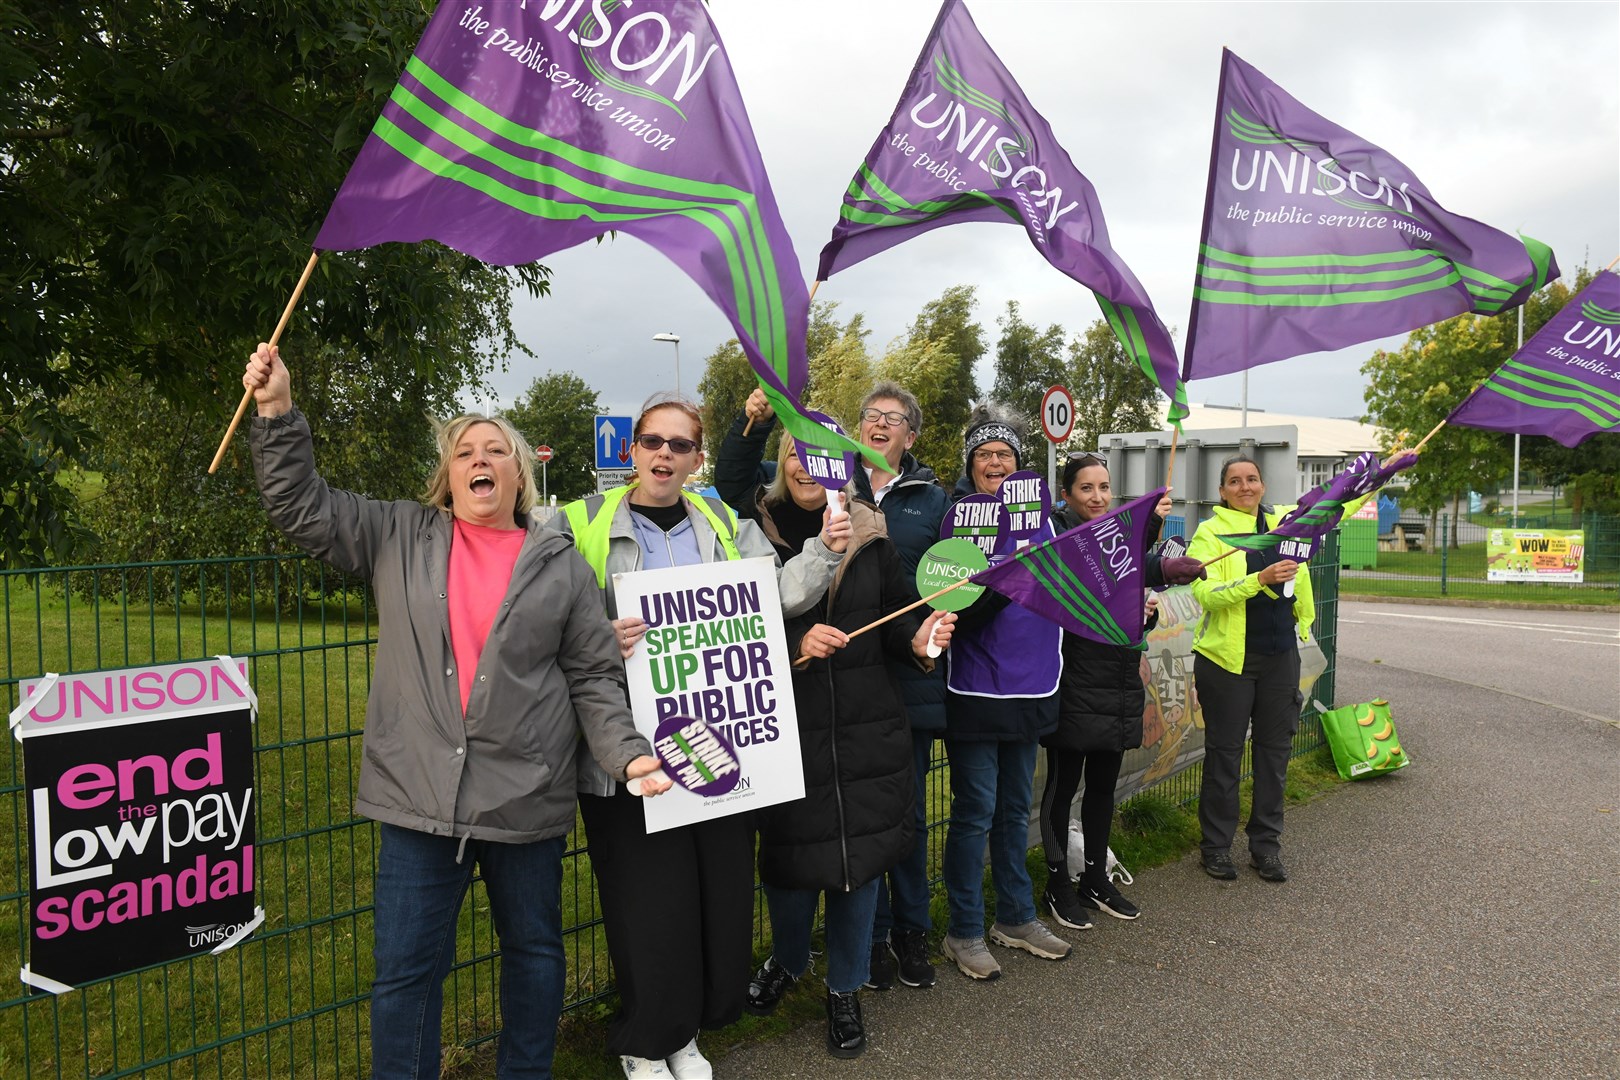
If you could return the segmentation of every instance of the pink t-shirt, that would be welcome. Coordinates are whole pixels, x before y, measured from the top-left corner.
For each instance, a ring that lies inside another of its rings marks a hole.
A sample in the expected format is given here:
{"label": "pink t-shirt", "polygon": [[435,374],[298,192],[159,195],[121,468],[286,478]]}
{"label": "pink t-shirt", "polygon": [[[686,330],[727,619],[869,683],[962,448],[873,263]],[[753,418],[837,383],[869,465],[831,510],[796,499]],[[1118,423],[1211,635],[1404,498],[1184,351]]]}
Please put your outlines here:
{"label": "pink t-shirt", "polygon": [[461,702],[465,713],[482,649],[507,591],[515,564],[527,533],[524,529],[499,529],[474,525],[455,518],[449,563],[447,596],[452,648],[457,667]]}

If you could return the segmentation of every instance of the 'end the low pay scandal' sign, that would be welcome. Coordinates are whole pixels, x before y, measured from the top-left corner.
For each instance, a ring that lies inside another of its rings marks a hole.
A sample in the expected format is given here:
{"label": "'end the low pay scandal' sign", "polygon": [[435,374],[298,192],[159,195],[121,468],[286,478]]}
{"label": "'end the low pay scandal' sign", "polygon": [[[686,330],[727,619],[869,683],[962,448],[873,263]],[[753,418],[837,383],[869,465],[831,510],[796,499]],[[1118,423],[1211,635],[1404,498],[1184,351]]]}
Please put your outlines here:
{"label": "'end the low pay scandal' sign", "polygon": [[10,716],[14,735],[22,741],[28,810],[31,901],[29,962],[20,973],[25,984],[56,993],[146,965],[229,948],[245,938],[263,919],[254,894],[253,720],[257,705],[243,664],[223,656],[211,660],[24,680],[22,704]]}
{"label": "'end the low pay scandal' sign", "polygon": [[654,832],[802,798],[804,785],[790,667],[773,559],[760,558],[615,574],[615,595],[619,617],[640,616],[649,630],[625,666],[635,726],[654,742],[676,717],[701,720],[733,749],[742,774],[734,784],[715,785],[713,796],[678,786],[645,804],[647,832]]}

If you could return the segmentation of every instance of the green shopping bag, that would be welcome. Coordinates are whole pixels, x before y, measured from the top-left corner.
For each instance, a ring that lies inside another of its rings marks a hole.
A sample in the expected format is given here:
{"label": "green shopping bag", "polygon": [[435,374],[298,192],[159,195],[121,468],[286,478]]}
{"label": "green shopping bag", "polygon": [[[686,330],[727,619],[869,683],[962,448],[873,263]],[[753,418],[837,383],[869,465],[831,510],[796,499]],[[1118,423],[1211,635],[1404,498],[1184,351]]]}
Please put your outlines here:
{"label": "green shopping bag", "polygon": [[1397,770],[1409,764],[1409,759],[1401,748],[1386,700],[1378,699],[1373,702],[1342,707],[1321,713],[1321,722],[1332,752],[1339,775],[1344,779],[1360,779]]}

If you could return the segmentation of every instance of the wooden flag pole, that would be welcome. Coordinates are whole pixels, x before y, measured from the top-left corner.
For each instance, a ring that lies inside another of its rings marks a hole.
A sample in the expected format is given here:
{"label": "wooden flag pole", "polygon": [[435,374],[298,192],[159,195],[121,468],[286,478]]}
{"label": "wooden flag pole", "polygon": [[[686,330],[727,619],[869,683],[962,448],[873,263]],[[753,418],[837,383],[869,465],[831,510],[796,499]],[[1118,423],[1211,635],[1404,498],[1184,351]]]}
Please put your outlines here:
{"label": "wooden flag pole", "polygon": [[[818,280],[813,282],[809,294],[809,301],[813,302],[814,297],[822,281]],[[749,435],[755,421],[751,417],[745,426],[743,434],[745,437]]]}
{"label": "wooden flag pole", "polygon": [[[313,251],[268,343],[272,347],[277,345],[306,286],[318,259],[318,251]],[[231,439],[245,413],[253,394],[252,389],[245,389],[243,395],[212,461],[207,471],[210,475],[216,472],[223,459]]]}
{"label": "wooden flag pole", "polygon": [[1234,546],[1228,549],[1225,553],[1214,558],[1201,563],[1200,565],[1205,568],[1245,549]]}
{"label": "wooden flag pole", "polygon": [[[938,590],[906,606],[851,632],[848,636],[849,639],[871,630],[944,594],[972,582],[974,577],[970,576]],[[797,668],[809,663],[810,657],[802,657],[792,665]]]}
{"label": "wooden flag pole", "polygon": [[1180,431],[1179,427],[1173,425],[1172,432],[1172,441],[1170,446],[1165,483],[1166,489],[1171,489],[1173,485],[1173,474],[1175,458]]}
{"label": "wooden flag pole", "polygon": [[1412,450],[1413,453],[1420,453],[1426,443],[1445,426],[1447,419],[1442,419]]}

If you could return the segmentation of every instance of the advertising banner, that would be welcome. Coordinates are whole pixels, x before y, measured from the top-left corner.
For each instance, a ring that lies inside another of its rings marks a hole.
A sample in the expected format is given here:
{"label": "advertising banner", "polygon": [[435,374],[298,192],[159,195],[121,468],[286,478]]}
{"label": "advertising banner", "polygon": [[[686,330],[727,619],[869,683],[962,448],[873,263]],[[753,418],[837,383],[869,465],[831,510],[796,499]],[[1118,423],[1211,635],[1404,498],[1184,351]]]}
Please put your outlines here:
{"label": "advertising banner", "polygon": [[1488,532],[1486,547],[1487,582],[1539,582],[1582,583],[1584,567],[1584,535],[1582,530],[1520,529],[1492,529]]}
{"label": "advertising banner", "polygon": [[[1141,674],[1146,690],[1143,746],[1126,752],[1115,796],[1120,801],[1201,760],[1204,752],[1204,723],[1194,684],[1192,647],[1195,629],[1204,612],[1188,586],[1178,586],[1160,593],[1157,625],[1145,635],[1146,648],[1141,660]],[[1310,702],[1312,688],[1326,667],[1326,657],[1314,640],[1301,646],[1301,690],[1305,701]]]}
{"label": "advertising banner", "polygon": [[220,657],[203,661],[46,677],[22,683],[23,702],[11,716],[12,733],[22,742],[27,798],[31,912],[28,962],[19,975],[30,986],[59,994],[100,978],[188,956],[221,952],[245,938],[263,920],[254,892],[255,819],[252,724],[257,705],[242,662]]}
{"label": "advertising banner", "polygon": [[790,666],[773,559],[759,558],[615,574],[615,588],[620,616],[640,615],[649,629],[626,665],[630,700],[637,728],[651,740],[678,739],[690,720],[700,720],[735,753],[741,776],[692,790],[679,784],[644,806],[648,833],[803,798],[804,784]]}

